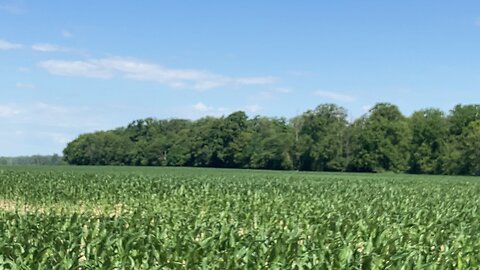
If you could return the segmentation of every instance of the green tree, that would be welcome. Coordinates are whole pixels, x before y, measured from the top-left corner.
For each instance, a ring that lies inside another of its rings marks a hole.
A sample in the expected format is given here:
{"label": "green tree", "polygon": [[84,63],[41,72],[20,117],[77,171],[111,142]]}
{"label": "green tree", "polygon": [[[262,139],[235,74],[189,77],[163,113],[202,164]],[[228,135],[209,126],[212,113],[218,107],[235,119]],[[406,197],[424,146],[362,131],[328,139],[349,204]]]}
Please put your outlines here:
{"label": "green tree", "polygon": [[86,165],[122,165],[129,164],[128,154],[131,150],[132,144],[130,140],[116,131],[103,131],[99,132],[96,132],[92,134],[85,134],[80,136],[76,139],[68,144],[64,151],[64,158],[69,164]]}
{"label": "green tree", "polygon": [[393,171],[397,172],[406,171],[408,167],[409,150],[411,135],[407,121],[396,106],[388,103],[378,103],[368,113],[356,121],[352,126],[350,131],[351,139],[349,149],[348,148],[349,156],[348,170],[353,171],[379,172],[386,171]]}
{"label": "green tree", "polygon": [[472,122],[480,119],[480,105],[463,105],[459,104],[454,107],[450,112],[449,117],[448,115],[448,120],[450,124],[450,131],[451,135],[456,136],[461,135],[465,128]]}
{"label": "green tree", "polygon": [[462,105],[458,104],[453,108],[447,118],[450,126],[450,132],[445,152],[442,158],[443,168],[443,173],[448,174],[471,174],[469,162],[467,156],[469,156],[465,153],[470,151],[466,147],[466,133],[469,129],[470,124],[476,121],[480,120],[480,105]]}
{"label": "green tree", "polygon": [[272,169],[276,170],[283,169],[293,169],[294,165],[292,156],[293,138],[293,130],[286,124],[286,120],[281,118],[277,119],[271,119],[263,117],[256,117],[252,122],[253,133],[251,139],[250,147],[247,148],[250,156],[250,163],[249,167],[263,169]]}
{"label": "green tree", "polygon": [[447,154],[445,156],[445,161],[444,172],[448,174],[469,175],[480,175],[480,120],[469,122],[468,126],[463,129],[461,134],[454,137],[456,139],[449,142]]}
{"label": "green tree", "polygon": [[477,120],[470,123],[465,130],[461,140],[462,154],[462,159],[464,163],[464,173],[471,175],[480,175],[480,150],[479,152],[480,146],[480,120]]}
{"label": "green tree", "polygon": [[220,157],[223,150],[223,141],[221,127],[223,119],[209,117],[205,117],[195,122],[193,128],[194,131],[191,135],[191,160],[190,164],[193,166],[206,167],[223,167],[223,162]]}
{"label": "green tree", "polygon": [[292,125],[295,131],[295,150],[297,158],[297,167],[301,170],[334,171],[344,170],[345,164],[344,152],[345,138],[345,133],[348,123],[346,119],[347,113],[345,109],[334,104],[324,104],[319,106],[314,110],[306,112],[292,121]]}
{"label": "green tree", "polygon": [[[245,113],[240,111],[221,118],[207,117],[194,121],[180,119],[160,120],[152,118],[136,120],[124,128],[81,135],[67,145],[64,151],[64,160],[70,164],[85,165],[133,165],[156,166],[189,166],[274,169],[291,169],[333,171],[343,170],[376,172],[387,171],[419,173],[478,174],[478,121],[480,121],[480,105],[456,105],[447,117],[438,109],[427,109],[416,112],[408,119],[404,117],[396,106],[388,103],[379,103],[366,114],[351,124],[346,121],[347,113],[343,108],[333,104],[323,104],[294,118],[288,122],[282,118],[256,117],[250,120]],[[1,164],[49,164],[61,162],[60,156],[51,157],[33,156],[32,157],[4,158],[0,159]]]}
{"label": "green tree", "polygon": [[414,173],[418,173],[437,174],[442,173],[442,158],[445,152],[445,148],[448,138],[449,126],[446,118],[443,112],[437,109],[425,109],[413,113],[409,120],[412,133],[412,139],[410,149],[409,172]]}
{"label": "green tree", "polygon": [[248,116],[244,113],[246,112],[238,111],[231,114],[224,119],[220,127],[221,131],[222,143],[222,149],[219,154],[219,158],[222,160],[223,166],[233,168],[242,166],[235,157],[236,153],[241,150],[241,148],[245,146],[242,142],[242,135],[247,131],[248,127]]}

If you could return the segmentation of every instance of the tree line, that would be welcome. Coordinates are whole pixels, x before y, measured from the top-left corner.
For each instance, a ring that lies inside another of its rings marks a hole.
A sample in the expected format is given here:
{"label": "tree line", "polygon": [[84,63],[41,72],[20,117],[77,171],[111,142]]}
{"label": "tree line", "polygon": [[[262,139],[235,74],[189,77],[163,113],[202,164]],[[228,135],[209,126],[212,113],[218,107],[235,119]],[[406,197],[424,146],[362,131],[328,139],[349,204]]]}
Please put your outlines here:
{"label": "tree line", "polygon": [[430,174],[480,175],[480,105],[457,105],[447,114],[438,109],[432,108],[417,111],[408,117],[404,116],[395,105],[388,103],[378,103],[361,117],[352,122],[347,121],[347,110],[334,104],[323,104],[314,109],[288,120],[284,118],[270,118],[259,116],[249,118],[244,112],[240,111],[219,118],[207,117],[194,121],[179,119],[159,120],[151,118],[136,120],[125,127],[82,135],[68,144],[64,151],[64,158],[69,164],[84,165],[184,166],[234,168],[317,171],[381,172],[385,171]]}

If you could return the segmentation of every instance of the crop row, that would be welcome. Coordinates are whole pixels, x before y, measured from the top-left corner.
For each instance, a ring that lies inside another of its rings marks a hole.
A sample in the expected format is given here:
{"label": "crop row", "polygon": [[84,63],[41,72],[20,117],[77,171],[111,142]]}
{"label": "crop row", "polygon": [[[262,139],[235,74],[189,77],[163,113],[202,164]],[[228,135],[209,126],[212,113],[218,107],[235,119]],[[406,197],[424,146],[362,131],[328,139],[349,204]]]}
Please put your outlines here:
{"label": "crop row", "polygon": [[188,176],[171,171],[156,175],[128,174],[98,174],[87,171],[75,172],[5,171],[0,171],[0,197],[5,205],[15,204],[0,211],[0,264],[6,269],[336,269],[344,268],[355,269],[455,269],[478,268],[480,261],[479,219],[480,185],[474,179],[360,175],[360,176],[243,173],[213,174],[203,171]]}

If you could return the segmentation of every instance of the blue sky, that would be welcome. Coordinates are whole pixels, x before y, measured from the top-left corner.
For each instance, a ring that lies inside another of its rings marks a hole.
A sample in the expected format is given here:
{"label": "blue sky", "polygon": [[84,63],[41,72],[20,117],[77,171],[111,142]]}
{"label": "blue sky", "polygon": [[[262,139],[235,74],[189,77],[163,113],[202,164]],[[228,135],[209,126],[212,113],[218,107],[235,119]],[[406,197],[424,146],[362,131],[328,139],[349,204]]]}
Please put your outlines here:
{"label": "blue sky", "polygon": [[145,117],[168,118],[176,117],[194,119],[207,115],[219,116],[241,109],[252,115],[291,117],[323,103],[336,103],[348,109],[351,119],[357,118],[377,102],[393,102],[407,115],[421,108],[436,107],[448,112],[457,103],[478,103],[480,99],[480,1],[368,1],[160,1],[156,0],[134,1],[115,0],[53,1],[0,0],[0,155],[23,155],[60,153],[68,141],[83,133],[123,126],[136,119]]}

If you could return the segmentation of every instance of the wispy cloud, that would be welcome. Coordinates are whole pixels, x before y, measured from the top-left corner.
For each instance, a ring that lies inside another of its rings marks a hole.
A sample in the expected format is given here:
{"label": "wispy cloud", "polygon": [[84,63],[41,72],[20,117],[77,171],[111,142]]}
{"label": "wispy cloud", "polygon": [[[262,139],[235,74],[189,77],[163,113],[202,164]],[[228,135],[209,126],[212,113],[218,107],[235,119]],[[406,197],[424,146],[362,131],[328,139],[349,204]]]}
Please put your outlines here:
{"label": "wispy cloud", "polygon": [[230,109],[223,107],[217,107],[208,105],[201,101],[200,101],[193,105],[171,108],[170,111],[171,113],[173,110],[177,117],[189,119],[198,119],[207,116],[213,116],[218,117],[229,114],[231,111]]}
{"label": "wispy cloud", "polygon": [[198,103],[192,106],[194,110],[201,112],[211,111],[212,109],[213,108],[206,105],[202,102],[198,102]]}
{"label": "wispy cloud", "polygon": [[285,94],[290,93],[293,91],[289,88],[280,87],[278,88],[274,88],[270,91],[277,93],[281,93]]}
{"label": "wispy cloud", "polygon": [[288,72],[290,76],[305,78],[310,77],[314,77],[319,75],[314,72],[302,70],[293,70],[289,72]]}
{"label": "wispy cloud", "polygon": [[45,154],[55,152],[60,154],[67,142],[75,138],[81,133],[90,132],[101,129],[113,128],[119,124],[112,124],[105,113],[102,108],[93,108],[78,106],[52,104],[43,102],[29,102],[27,103],[12,103],[0,104],[0,119],[4,127],[0,132],[0,155],[5,155],[34,154],[41,153]]}
{"label": "wispy cloud", "polygon": [[56,75],[69,76],[87,77],[96,78],[111,78],[113,75],[111,70],[104,67],[95,62],[75,61],[63,61],[51,60],[40,63],[40,67],[45,69],[52,74]]}
{"label": "wispy cloud", "polygon": [[17,68],[17,71],[22,73],[26,73],[30,72],[30,68],[26,67],[21,67]]}
{"label": "wispy cloud", "polygon": [[51,141],[55,144],[61,147],[63,147],[75,138],[71,137],[73,136],[64,133],[58,132],[39,132],[38,135],[42,137],[45,137]]}
{"label": "wispy cloud", "polygon": [[215,107],[205,105],[203,102],[198,102],[198,103],[192,106],[193,110],[200,113],[207,114],[212,114],[216,115],[225,113],[228,110],[222,107],[215,108]]}
{"label": "wispy cloud", "polygon": [[68,52],[72,51],[72,49],[56,45],[47,43],[37,43],[39,44],[34,44],[31,46],[32,50],[42,52]]}
{"label": "wispy cloud", "polygon": [[0,38],[0,50],[4,50],[19,49],[25,47],[21,44],[18,44],[9,42],[5,40],[1,40]]}
{"label": "wispy cloud", "polygon": [[91,110],[86,107],[76,107],[50,104],[43,102],[34,102],[36,103],[22,104],[0,104],[0,118],[5,118],[12,123],[20,123],[32,125],[31,124],[55,127],[73,127],[77,128],[81,126],[84,127],[89,127],[93,123],[90,121],[82,121],[81,118],[86,119],[86,114]]}
{"label": "wispy cloud", "polygon": [[34,89],[35,87],[35,85],[30,83],[18,82],[17,81],[16,86],[17,88],[24,89]]}
{"label": "wispy cloud", "polygon": [[8,118],[13,117],[19,115],[23,113],[23,110],[17,106],[15,105],[0,105],[0,118]]}
{"label": "wispy cloud", "polygon": [[326,91],[316,91],[315,90],[314,95],[336,101],[345,102],[352,102],[356,100],[357,99],[353,96],[336,92]]}
{"label": "wispy cloud", "polygon": [[256,104],[250,104],[252,105],[248,105],[244,107],[244,111],[249,112],[247,113],[252,113],[254,114],[259,112],[263,110],[263,109],[260,105]]}
{"label": "wispy cloud", "polygon": [[283,95],[286,94],[291,93],[291,89],[287,88],[272,88],[272,89],[265,91],[260,91],[250,96],[249,99],[254,102],[264,101],[269,100],[279,95]]}
{"label": "wispy cloud", "polygon": [[175,69],[130,58],[105,58],[103,59],[95,59],[82,61],[48,60],[40,63],[40,67],[44,68],[50,73],[55,75],[87,77],[96,78],[113,78],[119,76],[126,79],[144,81],[153,81],[165,84],[174,88],[189,88],[199,90],[206,90],[216,88],[232,86],[253,85],[265,85],[275,83],[275,78],[271,77],[230,77],[201,70],[185,69]]}
{"label": "wispy cloud", "polygon": [[[30,47],[33,51],[44,52],[72,52],[81,53],[81,51],[74,49],[48,43],[36,43],[30,46]],[[5,50],[20,49],[25,47],[25,45],[17,43],[15,43],[0,39],[0,50]]]}
{"label": "wispy cloud", "polygon": [[270,91],[260,91],[250,96],[250,100],[256,102],[269,100],[273,98],[275,94]]}
{"label": "wispy cloud", "polygon": [[0,4],[0,11],[3,11],[12,14],[17,15],[24,14],[26,10],[17,3],[13,2],[12,3],[4,4]]}
{"label": "wispy cloud", "polygon": [[169,111],[175,111],[176,116],[178,117],[190,119],[198,119],[202,117],[210,116],[219,117],[228,115],[235,111],[243,111],[250,115],[254,115],[258,113],[264,108],[257,104],[251,104],[244,106],[240,106],[235,108],[231,108],[220,106],[219,107],[208,105],[201,101],[193,105],[181,107],[173,108]]}
{"label": "wispy cloud", "polygon": [[73,35],[70,31],[66,30],[62,30],[61,33],[62,36],[66,38],[74,37],[73,36]]}
{"label": "wispy cloud", "polygon": [[[214,116],[223,115],[228,114],[234,111],[234,110],[223,107],[218,107],[208,106],[203,103],[203,102],[199,102],[193,106],[192,107],[195,111],[200,113],[207,114]],[[242,108],[236,109],[239,110],[244,111],[248,113],[257,113],[263,109],[260,105],[256,104],[250,104],[252,105],[247,105]]]}

